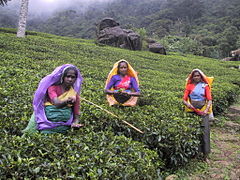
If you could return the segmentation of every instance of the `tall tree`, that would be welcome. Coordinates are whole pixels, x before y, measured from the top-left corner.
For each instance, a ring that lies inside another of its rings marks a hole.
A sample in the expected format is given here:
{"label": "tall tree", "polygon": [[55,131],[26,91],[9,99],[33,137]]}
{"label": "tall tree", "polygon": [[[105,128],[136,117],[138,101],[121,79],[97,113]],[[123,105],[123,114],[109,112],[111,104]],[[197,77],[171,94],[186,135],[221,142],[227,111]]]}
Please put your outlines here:
{"label": "tall tree", "polygon": [[17,33],[17,37],[25,37],[26,25],[27,21],[28,9],[29,0],[22,0],[21,3],[19,18],[18,29]]}
{"label": "tall tree", "polygon": [[2,6],[6,5],[8,0],[0,0],[0,5]]}

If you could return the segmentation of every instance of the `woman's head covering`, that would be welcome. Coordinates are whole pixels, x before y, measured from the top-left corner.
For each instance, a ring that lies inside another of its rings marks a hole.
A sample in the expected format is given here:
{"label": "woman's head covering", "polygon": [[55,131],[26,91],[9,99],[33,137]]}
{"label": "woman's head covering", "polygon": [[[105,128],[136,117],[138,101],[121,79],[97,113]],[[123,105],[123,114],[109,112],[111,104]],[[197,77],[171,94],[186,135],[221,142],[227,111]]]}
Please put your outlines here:
{"label": "woman's head covering", "polygon": [[135,77],[136,80],[139,85],[139,81],[138,78],[137,73],[127,61],[123,59],[120,60],[114,64],[112,69],[108,75],[105,86],[105,89],[107,85],[110,81],[112,77],[113,76],[117,74],[118,74],[118,66],[120,62],[125,62],[128,66],[128,76]]}
{"label": "woman's head covering", "polygon": [[212,77],[208,77],[199,69],[193,69],[186,80],[187,82],[186,86],[187,84],[191,84],[192,82],[193,73],[197,71],[198,72],[199,72],[202,78],[203,82],[204,82],[209,85],[210,89],[214,78]]}
{"label": "woman's head covering", "polygon": [[60,125],[71,125],[72,121],[73,121],[73,117],[71,117],[65,124],[64,122],[54,123],[50,121],[47,120],[47,118],[45,114],[44,105],[44,101],[47,93],[47,89],[54,84],[61,82],[62,77],[65,70],[70,67],[74,67],[77,71],[77,78],[73,86],[74,90],[79,94],[80,94],[81,86],[83,79],[79,70],[76,66],[69,64],[65,64],[63,65],[58,67],[50,74],[44,77],[40,82],[36,91],[34,95],[33,105],[35,117],[38,127],[39,130],[47,129],[56,127]]}

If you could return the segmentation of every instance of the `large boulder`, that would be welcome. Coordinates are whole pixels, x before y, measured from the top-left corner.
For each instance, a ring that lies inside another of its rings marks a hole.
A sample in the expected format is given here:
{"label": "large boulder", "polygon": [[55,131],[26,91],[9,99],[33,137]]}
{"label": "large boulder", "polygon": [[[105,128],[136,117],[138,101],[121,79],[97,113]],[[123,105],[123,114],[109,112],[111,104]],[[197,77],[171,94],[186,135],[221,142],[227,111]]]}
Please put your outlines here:
{"label": "large boulder", "polygon": [[159,43],[155,42],[153,43],[149,43],[148,45],[149,51],[156,53],[160,53],[161,54],[166,55],[166,49]]}
{"label": "large boulder", "polygon": [[98,24],[97,33],[97,39],[98,43],[106,44],[112,46],[124,48],[132,50],[141,50],[141,42],[140,35],[136,33],[131,30],[126,29],[122,29],[119,25],[119,23],[118,23],[111,18],[105,18]]}

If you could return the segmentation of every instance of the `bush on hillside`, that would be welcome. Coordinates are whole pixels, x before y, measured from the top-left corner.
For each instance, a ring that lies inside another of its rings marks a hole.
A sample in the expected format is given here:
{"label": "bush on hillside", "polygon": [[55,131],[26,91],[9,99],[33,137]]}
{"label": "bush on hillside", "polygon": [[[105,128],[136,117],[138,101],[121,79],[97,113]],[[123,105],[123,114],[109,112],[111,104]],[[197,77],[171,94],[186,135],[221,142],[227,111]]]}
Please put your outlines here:
{"label": "bush on hillside", "polygon": [[133,141],[123,136],[115,136],[110,132],[101,132],[95,133],[90,131],[90,128],[71,133],[67,137],[61,134],[47,135],[36,134],[29,136],[4,136],[4,146],[1,146],[0,151],[0,166],[1,178],[6,179],[20,179],[25,178],[32,179],[41,178],[48,178],[73,179],[75,178],[88,179],[155,179],[159,178],[160,173],[160,169],[163,164],[159,160],[157,153],[146,148],[141,143]]}
{"label": "bush on hillside", "polygon": [[166,36],[160,40],[160,42],[167,50],[168,51],[178,52],[197,55],[202,55],[203,51],[203,48],[201,43],[188,37],[172,36]]}
{"label": "bush on hillside", "polygon": [[[223,112],[239,93],[239,70],[228,68],[236,62],[222,62],[212,59],[189,55],[172,54],[168,56],[164,56],[147,52],[135,52],[106,46],[100,47],[90,41],[56,36],[47,34],[29,35],[24,39],[18,38],[12,33],[0,33],[0,42],[1,46],[0,57],[0,79],[0,98],[0,123],[2,140],[0,144],[2,157],[8,157],[9,152],[15,159],[8,161],[14,164],[16,159],[16,155],[11,143],[18,142],[20,157],[24,156],[26,146],[31,146],[24,141],[31,141],[32,137],[24,139],[18,136],[25,127],[32,113],[32,98],[39,81],[56,67],[63,64],[71,63],[79,67],[84,78],[81,96],[118,115],[118,119],[83,101],[81,109],[81,122],[85,124],[84,130],[77,131],[64,138],[64,144],[71,144],[70,139],[76,140],[85,135],[90,137],[90,143],[94,147],[99,145],[101,137],[94,146],[93,137],[103,134],[108,134],[110,130],[114,133],[113,138],[109,137],[109,144],[114,143],[115,136],[123,135],[127,137],[127,146],[131,146],[133,140],[141,142],[144,146],[143,152],[151,151],[157,152],[160,164],[153,169],[151,159],[148,173],[156,172],[158,168],[175,168],[183,165],[198,153],[197,148],[199,144],[199,136],[201,132],[199,125],[200,121],[199,117],[184,113],[181,99],[183,94],[185,78],[192,69],[197,67],[201,69],[208,75],[215,77],[213,89],[214,103],[214,112]],[[139,73],[141,94],[139,106],[132,108],[120,108],[108,107],[103,90],[106,77],[114,63],[121,58],[128,60]],[[51,136],[49,140],[44,144],[40,135],[32,138],[36,141],[33,146],[38,148],[42,143],[46,146],[53,147],[61,135]],[[137,169],[137,164],[133,164],[136,159],[128,162],[128,155],[117,161],[120,165],[125,164],[131,168]],[[33,154],[39,161],[31,161],[31,166],[37,168],[39,164],[45,164],[41,154]],[[57,146],[59,151],[67,152],[64,148],[73,150],[72,154],[81,151],[80,147]],[[144,134],[139,133],[122,123],[121,120],[125,120],[142,130]],[[62,157],[62,164],[67,164],[72,155],[65,153]],[[91,155],[85,155],[90,158],[89,162],[96,165],[86,166],[86,171],[91,172],[88,168],[97,167],[95,160],[91,162]],[[58,174],[57,163],[55,160],[53,174]],[[51,159],[59,159],[59,154],[53,154],[51,150]],[[0,162],[4,163],[3,171],[6,175],[8,169],[4,168],[7,161],[3,161],[1,157]],[[22,174],[30,172],[27,168],[23,168],[24,164],[21,165]],[[117,172],[111,165],[107,172]],[[75,168],[72,175],[78,175]],[[122,152],[127,147],[120,147]],[[146,162],[140,164],[145,167]],[[107,144],[101,147],[108,148]],[[59,169],[63,169],[61,163]],[[133,149],[139,147],[134,145]],[[152,173],[150,176],[156,177]],[[70,164],[67,168],[71,169]],[[119,173],[116,177],[120,177]]]}

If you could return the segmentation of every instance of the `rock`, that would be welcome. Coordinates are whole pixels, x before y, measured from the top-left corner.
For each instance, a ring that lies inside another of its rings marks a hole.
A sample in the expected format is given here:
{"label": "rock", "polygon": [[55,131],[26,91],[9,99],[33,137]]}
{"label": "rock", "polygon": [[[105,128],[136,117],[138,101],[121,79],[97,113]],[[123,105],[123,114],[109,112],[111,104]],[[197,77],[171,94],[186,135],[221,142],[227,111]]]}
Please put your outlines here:
{"label": "rock", "polygon": [[233,180],[240,180],[240,178],[239,174],[236,174],[236,173],[232,171],[230,174],[230,179]]}
{"label": "rock", "polygon": [[166,51],[164,47],[159,43],[154,42],[156,43],[151,43],[148,45],[149,51],[156,53],[158,53],[166,55]]}
{"label": "rock", "polygon": [[235,173],[238,178],[240,179],[240,169],[236,169]]}
{"label": "rock", "polygon": [[99,24],[99,29],[100,31],[108,27],[114,27],[119,26],[119,23],[118,23],[114,20],[111,18],[104,18]]}
{"label": "rock", "polygon": [[235,58],[237,57],[227,57],[221,60],[224,61],[237,61],[239,60]]}
{"label": "rock", "polygon": [[236,131],[240,131],[240,124],[229,121],[228,120],[225,124],[225,126],[231,129],[234,129]]}
{"label": "rock", "polygon": [[227,57],[223,59],[221,60],[223,61],[233,61],[235,59],[232,57]]}
{"label": "rock", "polygon": [[224,174],[213,174],[209,176],[212,177],[210,178],[217,180],[223,180],[225,176]]}
{"label": "rock", "polygon": [[156,41],[150,38],[147,38],[146,41],[148,44],[155,43],[156,43]]}
{"label": "rock", "polygon": [[170,175],[166,177],[165,180],[174,180],[178,178],[178,176],[176,175]]}
{"label": "rock", "polygon": [[136,33],[131,30],[127,29],[122,29],[119,25],[119,23],[118,23],[111,18],[105,18],[98,24],[97,33],[97,39],[98,43],[106,44],[111,46],[124,48],[132,50],[141,50],[142,43],[141,42],[140,35]]}

